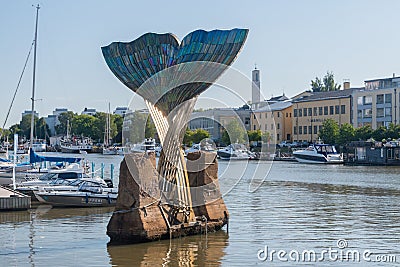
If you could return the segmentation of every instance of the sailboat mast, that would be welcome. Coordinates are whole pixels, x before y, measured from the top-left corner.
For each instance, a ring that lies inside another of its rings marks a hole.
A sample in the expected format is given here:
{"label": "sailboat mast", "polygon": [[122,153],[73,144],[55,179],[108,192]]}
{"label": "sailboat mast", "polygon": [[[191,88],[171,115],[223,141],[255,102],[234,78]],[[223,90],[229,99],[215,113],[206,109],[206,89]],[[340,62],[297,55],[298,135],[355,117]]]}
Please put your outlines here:
{"label": "sailboat mast", "polygon": [[36,72],[36,66],[37,44],[37,40],[38,20],[38,16],[40,7],[39,4],[36,7],[36,23],[35,28],[34,47],[34,53],[33,72],[32,92],[31,102],[32,102],[31,118],[31,122],[30,141],[30,147],[31,149],[33,144],[34,128],[34,112],[35,92]]}

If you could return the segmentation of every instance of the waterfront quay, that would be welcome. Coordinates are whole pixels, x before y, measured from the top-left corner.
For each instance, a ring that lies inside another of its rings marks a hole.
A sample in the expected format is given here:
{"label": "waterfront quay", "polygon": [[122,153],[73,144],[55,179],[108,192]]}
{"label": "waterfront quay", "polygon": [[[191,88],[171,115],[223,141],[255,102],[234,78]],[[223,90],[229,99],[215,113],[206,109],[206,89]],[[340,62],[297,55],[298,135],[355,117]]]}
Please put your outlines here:
{"label": "waterfront quay", "polygon": [[[258,256],[259,251],[268,247],[269,251],[289,250],[315,250],[321,257],[321,250],[330,248],[345,252],[349,249],[356,250],[362,253],[366,250],[371,250],[371,260],[376,259],[376,255],[388,255],[387,259],[400,260],[400,214],[397,206],[400,201],[400,181],[398,177],[399,167],[381,167],[301,164],[292,162],[238,161],[219,161],[220,183],[225,202],[230,213],[229,230],[225,227],[219,232],[170,240],[123,246],[105,246],[109,240],[105,230],[114,208],[82,208],[62,209],[49,206],[39,206],[26,211],[0,212],[1,258],[4,266],[47,266],[51,265],[64,266],[178,266],[184,264],[188,266],[285,266],[292,266],[297,263],[293,260],[281,261],[275,255],[264,260],[262,255]],[[360,260],[339,260],[331,261],[327,254],[325,260],[308,263],[313,266],[337,266],[341,264],[348,266],[368,265],[361,256]],[[91,160],[118,164],[123,158],[119,156],[106,157],[92,154],[88,156]],[[337,245],[338,240],[346,240],[348,248],[338,249]],[[267,178],[257,176],[257,169],[268,170]],[[249,186],[253,183],[259,187],[253,192],[249,192]],[[380,266],[392,266],[391,263],[381,263]]]}

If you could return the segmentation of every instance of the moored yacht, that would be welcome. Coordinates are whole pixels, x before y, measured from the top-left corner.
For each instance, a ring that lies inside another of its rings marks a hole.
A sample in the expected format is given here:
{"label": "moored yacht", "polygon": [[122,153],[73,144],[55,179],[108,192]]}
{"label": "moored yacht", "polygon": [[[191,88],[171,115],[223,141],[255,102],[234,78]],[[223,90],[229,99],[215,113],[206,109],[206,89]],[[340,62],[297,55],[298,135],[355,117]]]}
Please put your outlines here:
{"label": "moored yacht", "polygon": [[255,155],[251,152],[247,150],[246,146],[242,144],[231,144],[226,147],[218,150],[217,153],[220,159],[227,160],[244,160],[255,159]]}
{"label": "moored yacht", "polygon": [[293,155],[299,163],[308,163],[329,164],[339,164],[343,163],[343,155],[337,152],[333,145],[325,144],[314,144],[307,147],[309,148],[293,151]]}
{"label": "moored yacht", "polygon": [[102,184],[94,181],[85,181],[78,186],[77,190],[57,190],[56,188],[46,189],[42,191],[35,192],[35,195],[39,202],[52,205],[52,206],[67,207],[102,207],[115,206],[118,195],[117,189],[104,187]]}
{"label": "moored yacht", "polygon": [[151,138],[146,138],[142,143],[138,144],[134,144],[130,149],[131,152],[144,152],[148,153],[153,152],[155,153],[155,148],[156,146],[155,139]]}

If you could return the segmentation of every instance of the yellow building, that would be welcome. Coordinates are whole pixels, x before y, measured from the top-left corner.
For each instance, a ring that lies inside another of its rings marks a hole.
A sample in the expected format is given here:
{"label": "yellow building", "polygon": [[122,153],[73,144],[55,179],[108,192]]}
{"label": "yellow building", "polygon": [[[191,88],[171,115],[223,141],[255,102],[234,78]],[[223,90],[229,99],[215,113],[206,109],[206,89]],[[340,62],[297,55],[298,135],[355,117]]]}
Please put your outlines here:
{"label": "yellow building", "polygon": [[292,103],[289,101],[284,101],[271,104],[257,110],[254,110],[251,120],[251,126],[252,130],[261,130],[263,133],[268,132],[270,135],[272,143],[278,143],[282,141],[292,141]]}
{"label": "yellow building", "polygon": [[309,95],[299,97],[293,100],[293,115],[292,119],[293,131],[293,141],[301,142],[305,141],[310,142],[314,142],[318,140],[318,134],[322,127],[323,122],[327,119],[334,119],[340,126],[345,123],[351,123],[351,112],[352,92],[357,89],[344,89],[344,90],[325,92],[315,92]]}

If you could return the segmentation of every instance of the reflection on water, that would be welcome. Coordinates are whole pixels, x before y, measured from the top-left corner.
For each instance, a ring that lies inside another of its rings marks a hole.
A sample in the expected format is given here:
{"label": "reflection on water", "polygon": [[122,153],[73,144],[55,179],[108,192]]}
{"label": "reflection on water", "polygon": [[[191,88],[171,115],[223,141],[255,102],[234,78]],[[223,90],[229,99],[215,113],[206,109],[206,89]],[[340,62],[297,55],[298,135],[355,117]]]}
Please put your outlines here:
{"label": "reflection on water", "polygon": [[111,259],[110,263],[114,266],[219,266],[224,255],[224,250],[227,245],[228,235],[223,231],[218,232],[200,236],[192,236],[179,239],[165,240],[149,243],[120,246],[109,246],[107,249]]}
{"label": "reflection on water", "polygon": [[[248,193],[250,181],[254,179],[262,181],[262,177],[252,177],[252,169],[256,168],[256,163],[251,162],[245,169],[240,161],[229,165],[229,171],[223,171],[228,163],[220,162],[220,169],[224,173],[220,185],[223,191],[228,193],[223,197],[230,213],[229,236],[223,231],[216,233],[209,233],[207,239],[204,235],[132,245],[106,247],[109,240],[106,234],[106,228],[114,208],[53,209],[48,206],[42,206],[28,211],[0,213],[0,250],[1,266],[255,266],[294,266],[295,262],[260,262],[257,258],[257,251],[267,246],[271,249],[298,250],[311,249],[318,250],[335,247],[337,239],[346,239],[350,248],[362,250],[368,249],[378,253],[389,253],[397,255],[397,267],[400,261],[400,168],[357,167],[318,165],[306,165],[284,162],[274,163],[269,176],[255,193]],[[327,261],[318,263],[318,266],[366,266],[362,262],[358,264],[350,262],[340,263]],[[244,173],[242,180],[229,179],[229,174],[236,173]],[[260,168],[269,168],[268,164],[261,163]],[[367,266],[389,266],[374,263]],[[301,263],[307,266],[317,266],[312,263]]]}

